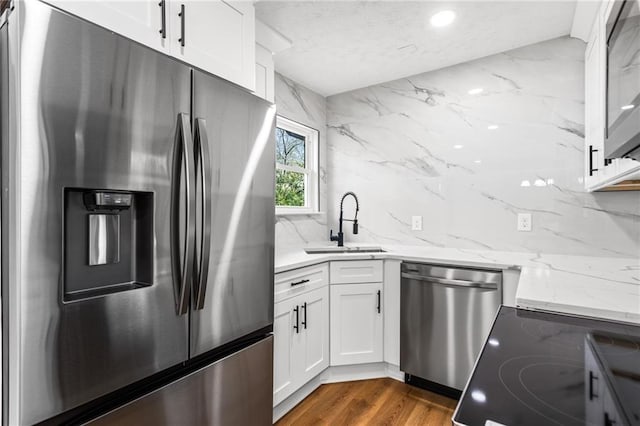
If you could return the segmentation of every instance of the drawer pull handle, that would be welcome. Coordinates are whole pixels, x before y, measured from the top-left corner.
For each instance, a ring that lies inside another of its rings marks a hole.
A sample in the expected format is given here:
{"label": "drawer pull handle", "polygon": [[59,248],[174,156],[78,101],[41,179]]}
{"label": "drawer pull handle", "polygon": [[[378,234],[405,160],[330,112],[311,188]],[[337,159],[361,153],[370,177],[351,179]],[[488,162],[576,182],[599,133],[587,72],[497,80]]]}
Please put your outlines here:
{"label": "drawer pull handle", "polygon": [[291,285],[292,287],[295,286],[299,285],[304,284],[310,281],[309,279],[304,279],[296,282],[292,282]]}

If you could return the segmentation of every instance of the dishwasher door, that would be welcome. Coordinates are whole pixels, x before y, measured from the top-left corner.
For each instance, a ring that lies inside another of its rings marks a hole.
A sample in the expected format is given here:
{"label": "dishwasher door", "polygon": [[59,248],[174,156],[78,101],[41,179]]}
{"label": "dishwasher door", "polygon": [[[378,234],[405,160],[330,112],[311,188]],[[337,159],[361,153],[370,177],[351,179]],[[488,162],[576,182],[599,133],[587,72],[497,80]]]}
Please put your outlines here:
{"label": "dishwasher door", "polygon": [[493,320],[502,300],[502,271],[419,264],[402,263],[401,300],[400,370],[407,374],[422,379],[457,390],[463,390],[472,371],[476,359],[491,328]]}

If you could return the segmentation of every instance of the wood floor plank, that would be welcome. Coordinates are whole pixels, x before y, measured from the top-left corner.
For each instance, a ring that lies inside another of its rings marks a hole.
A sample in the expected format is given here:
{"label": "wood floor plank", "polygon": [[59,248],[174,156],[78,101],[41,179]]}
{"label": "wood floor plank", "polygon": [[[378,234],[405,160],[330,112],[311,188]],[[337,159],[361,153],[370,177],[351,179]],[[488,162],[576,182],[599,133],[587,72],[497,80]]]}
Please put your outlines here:
{"label": "wood floor plank", "polygon": [[349,425],[382,425],[386,426],[407,425],[450,425],[452,417],[457,401],[389,378],[376,379],[322,385],[278,422],[277,426],[329,425],[334,426]]}

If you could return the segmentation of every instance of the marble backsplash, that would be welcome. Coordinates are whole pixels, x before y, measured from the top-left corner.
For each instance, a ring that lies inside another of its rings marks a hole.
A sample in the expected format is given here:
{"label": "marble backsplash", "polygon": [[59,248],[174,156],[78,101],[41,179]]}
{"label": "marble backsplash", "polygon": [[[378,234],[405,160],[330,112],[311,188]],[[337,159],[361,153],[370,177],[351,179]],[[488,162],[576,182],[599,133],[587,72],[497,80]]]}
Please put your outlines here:
{"label": "marble backsplash", "polygon": [[[337,229],[338,204],[343,192],[354,190],[360,199],[360,235],[352,236],[350,225],[344,226],[347,242],[420,245],[466,249],[486,249],[601,256],[640,257],[640,192],[608,193],[587,193],[583,190],[584,80],[584,43],[576,39],[560,38],[443,69],[326,98],[276,73],[276,102],[279,114],[320,130],[320,215],[278,216],[276,226],[276,252],[282,253],[313,245],[327,245],[329,228]],[[518,212],[532,213],[533,231],[520,233],[515,229]],[[412,215],[423,216],[423,231],[411,231]],[[345,216],[351,217],[353,205],[351,200],[345,201]],[[481,94],[469,95],[469,89],[483,87]]]}
{"label": "marble backsplash", "polygon": [[[327,101],[328,147],[326,169],[328,227],[337,228],[338,200],[345,191],[354,191],[360,198],[360,234],[355,237],[347,230],[345,241],[390,244],[420,244],[439,247],[504,250],[582,255],[640,257],[640,192],[588,193],[583,190],[584,96],[584,42],[564,37],[443,69],[329,97]],[[302,246],[315,241],[316,231],[323,242],[323,219],[311,225],[291,221],[279,228],[278,240]],[[532,214],[533,231],[517,232],[516,219],[519,212]],[[423,231],[411,231],[411,215],[423,216]],[[471,95],[468,90],[482,87],[482,93]]]}
{"label": "marble backsplash", "polygon": [[296,215],[276,216],[275,235],[275,248],[277,253],[301,249],[316,241],[322,241],[328,235],[326,210],[327,206],[327,154],[326,99],[320,95],[277,73],[275,77],[275,101],[278,115],[300,123],[319,131],[319,181],[320,185],[319,206],[321,213],[310,215]]}

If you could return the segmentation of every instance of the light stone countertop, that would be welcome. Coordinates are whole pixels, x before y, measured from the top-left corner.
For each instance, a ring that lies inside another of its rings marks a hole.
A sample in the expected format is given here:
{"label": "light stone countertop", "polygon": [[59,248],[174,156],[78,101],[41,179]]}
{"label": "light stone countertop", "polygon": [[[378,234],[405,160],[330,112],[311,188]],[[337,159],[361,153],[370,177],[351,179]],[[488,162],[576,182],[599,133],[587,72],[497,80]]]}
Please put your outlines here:
{"label": "light stone countertop", "polygon": [[391,259],[432,263],[501,268],[516,268],[521,270],[516,295],[516,304],[522,307],[601,318],[640,324],[640,258],[597,257],[477,250],[437,248],[417,246],[401,246],[383,245],[384,253],[347,253],[307,254],[302,250],[276,254],[275,273],[334,260]]}

